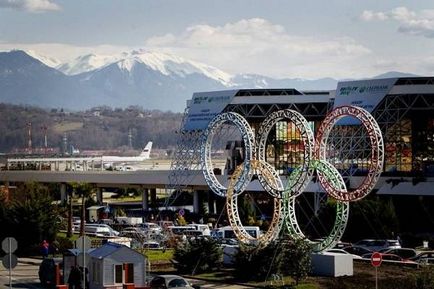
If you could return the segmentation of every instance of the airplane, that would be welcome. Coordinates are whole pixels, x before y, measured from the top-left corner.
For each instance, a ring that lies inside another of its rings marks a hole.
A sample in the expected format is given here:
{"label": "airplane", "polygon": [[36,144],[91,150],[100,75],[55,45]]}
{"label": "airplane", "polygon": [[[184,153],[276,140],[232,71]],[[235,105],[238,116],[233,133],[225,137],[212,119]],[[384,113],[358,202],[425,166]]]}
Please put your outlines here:
{"label": "airplane", "polygon": [[124,157],[120,156],[104,156],[104,154],[101,158],[105,169],[116,168],[114,165],[116,163],[122,163],[123,166],[125,163],[138,162],[142,162],[142,161],[150,159],[150,155],[153,143],[151,141],[146,144],[146,145],[142,151],[139,156]]}
{"label": "airplane", "polygon": [[104,169],[113,169],[117,167],[113,165],[118,163],[123,165],[127,163],[142,162],[142,161],[150,159],[150,154],[153,142],[148,142],[144,149],[142,151],[139,156],[126,157],[118,156],[110,156],[82,157],[78,156],[66,157],[42,158],[15,158],[7,159],[8,169],[10,165],[15,166],[20,164],[24,167],[26,164],[37,163],[66,162],[74,163],[73,170],[82,170],[82,164],[86,162],[88,163],[92,162],[101,163]]}

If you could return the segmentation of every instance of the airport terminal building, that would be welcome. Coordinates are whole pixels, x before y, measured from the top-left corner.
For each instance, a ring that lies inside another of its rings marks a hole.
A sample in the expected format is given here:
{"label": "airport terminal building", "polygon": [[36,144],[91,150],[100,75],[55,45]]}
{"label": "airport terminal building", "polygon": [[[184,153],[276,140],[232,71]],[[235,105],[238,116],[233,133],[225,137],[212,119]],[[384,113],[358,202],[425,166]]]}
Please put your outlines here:
{"label": "airport terminal building", "polygon": [[[222,112],[235,112],[241,114],[255,130],[270,113],[283,109],[291,109],[300,113],[308,120],[315,131],[328,112],[337,107],[344,105],[355,105],[363,108],[372,114],[378,123],[383,134],[385,155],[383,174],[376,188],[378,194],[407,195],[434,195],[434,141],[434,77],[403,77],[399,78],[373,79],[339,82],[335,91],[301,91],[294,89],[246,89],[195,93],[188,105],[182,129],[184,135],[181,139],[179,151],[186,151],[183,146],[190,150],[194,147],[198,148],[199,144],[194,145],[194,139],[203,131],[214,116]],[[357,120],[349,117],[343,119],[336,124],[329,139],[330,150],[336,152],[330,160],[344,176],[350,188],[358,187],[368,167],[369,144],[366,140],[366,134]],[[298,129],[291,123],[280,121],[269,137],[267,151],[267,161],[275,166],[280,175],[285,175],[297,166],[303,158]],[[177,161],[185,164],[182,157],[194,157],[184,152],[184,156],[175,156],[174,163],[176,169]]]}

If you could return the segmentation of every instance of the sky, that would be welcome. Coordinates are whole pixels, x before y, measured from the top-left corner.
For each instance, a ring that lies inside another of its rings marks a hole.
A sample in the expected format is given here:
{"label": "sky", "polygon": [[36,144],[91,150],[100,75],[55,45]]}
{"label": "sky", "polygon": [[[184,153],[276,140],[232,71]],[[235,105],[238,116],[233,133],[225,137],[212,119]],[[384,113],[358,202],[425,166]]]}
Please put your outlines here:
{"label": "sky", "polygon": [[327,77],[339,79],[369,77],[389,71],[397,71],[425,75],[434,75],[434,1],[368,0],[361,1],[347,0],[142,0],[0,0],[0,50],[25,49],[66,62],[85,54],[111,54],[138,49],[171,53],[181,57],[211,65],[231,74],[250,73],[279,78],[302,78],[313,79]]}

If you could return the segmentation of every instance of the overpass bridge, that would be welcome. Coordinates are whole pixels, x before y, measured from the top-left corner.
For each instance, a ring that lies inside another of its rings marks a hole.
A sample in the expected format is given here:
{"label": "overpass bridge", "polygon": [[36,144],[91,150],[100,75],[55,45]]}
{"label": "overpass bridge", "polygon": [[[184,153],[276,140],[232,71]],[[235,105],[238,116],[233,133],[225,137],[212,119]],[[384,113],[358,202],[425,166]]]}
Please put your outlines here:
{"label": "overpass bridge", "polygon": [[[51,183],[61,183],[60,190],[62,200],[66,200],[67,196],[66,189],[67,184],[73,182],[90,183],[95,185],[97,189],[97,200],[101,205],[103,201],[103,188],[128,187],[139,188],[142,192],[142,208],[146,211],[149,207],[149,201],[153,204],[156,200],[157,189],[164,190],[170,186],[169,176],[172,170],[115,171],[101,171],[97,170],[83,171],[39,171],[25,170],[9,171],[5,170],[0,172],[0,181],[7,187],[17,183],[28,182]],[[414,177],[408,177],[388,176],[383,174],[380,179],[375,188],[376,194],[395,195],[409,195],[430,196],[434,195],[434,178],[426,178],[419,182],[415,182]],[[216,207],[215,203],[218,198],[211,193],[200,170],[189,170],[188,174],[189,178],[180,179],[182,188],[193,192],[193,212],[199,212],[200,208],[200,199],[207,195],[210,212],[214,212]],[[365,177],[352,176],[347,183],[350,189],[357,188]],[[264,191],[257,180],[253,180],[246,190],[250,191]],[[317,182],[311,182],[306,189],[307,192],[321,192],[322,190]],[[228,180],[226,175],[215,175],[222,184],[226,184]],[[285,177],[282,177],[283,184],[287,182]]]}

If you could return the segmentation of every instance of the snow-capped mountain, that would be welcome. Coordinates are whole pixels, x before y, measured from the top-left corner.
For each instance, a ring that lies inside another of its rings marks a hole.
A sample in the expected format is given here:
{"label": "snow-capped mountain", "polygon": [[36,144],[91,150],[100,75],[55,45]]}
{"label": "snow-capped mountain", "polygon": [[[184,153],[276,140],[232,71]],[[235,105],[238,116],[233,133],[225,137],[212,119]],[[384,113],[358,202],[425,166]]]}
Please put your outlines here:
{"label": "snow-capped mountain", "polygon": [[167,76],[172,75],[183,77],[193,74],[202,74],[209,78],[220,82],[225,86],[232,86],[230,75],[214,67],[197,62],[191,61],[177,56],[165,53],[143,50],[136,50],[114,55],[98,55],[92,54],[81,56],[68,63],[57,66],[58,69],[68,75],[75,75],[103,68],[111,64],[116,63],[120,69],[130,73],[135,65],[144,65],[155,71]]}
{"label": "snow-capped mountain", "polygon": [[310,80],[297,78],[292,78],[277,79],[261,75],[251,74],[237,74],[232,79],[233,84],[234,82],[236,88],[295,88],[299,90],[330,90],[335,89],[338,81],[332,78],[323,78],[314,80]]}
{"label": "snow-capped mountain", "polygon": [[73,60],[69,62],[57,65],[56,68],[64,73],[68,75],[75,75],[86,72],[101,68],[105,66],[115,62],[121,59],[121,55],[104,55],[89,54],[80,56]]}
{"label": "snow-capped mountain", "polygon": [[[102,105],[108,105],[114,107],[126,107],[132,105],[139,105],[146,109],[153,109],[179,111],[183,111],[187,101],[194,92],[240,88],[295,88],[301,90],[327,90],[336,88],[337,80],[330,78],[326,78],[314,80],[298,79],[277,79],[255,74],[241,74],[233,76],[218,69],[207,65],[165,53],[140,50],[112,55],[96,55],[92,54],[81,56],[70,62],[59,65],[56,60],[42,56],[35,52],[26,52],[18,50],[7,52],[0,52],[0,102],[35,105],[41,107],[62,107],[74,110],[79,110]],[[390,77],[398,72],[384,74]],[[409,74],[398,74],[404,76]]]}
{"label": "snow-capped mountain", "polygon": [[25,53],[30,56],[38,60],[44,64],[52,68],[56,68],[57,66],[61,65],[61,62],[58,60],[54,58],[43,55],[33,50],[24,50]]}
{"label": "snow-capped mountain", "polygon": [[43,107],[66,107],[77,108],[77,103],[93,103],[92,92],[82,87],[81,84],[55,69],[50,67],[23,51],[17,50],[9,52],[4,52],[0,53],[0,102],[33,105]]}
{"label": "snow-capped mountain", "polygon": [[126,106],[126,104],[147,104],[143,107],[157,108],[163,110],[182,110],[185,106],[187,99],[191,98],[192,93],[196,91],[216,90],[227,89],[229,82],[221,78],[222,73],[210,75],[211,71],[204,67],[193,66],[192,64],[172,57],[168,60],[165,54],[142,54],[137,55],[131,55],[123,59],[95,70],[73,76],[76,79],[83,85],[95,91],[101,92],[112,106]]}

